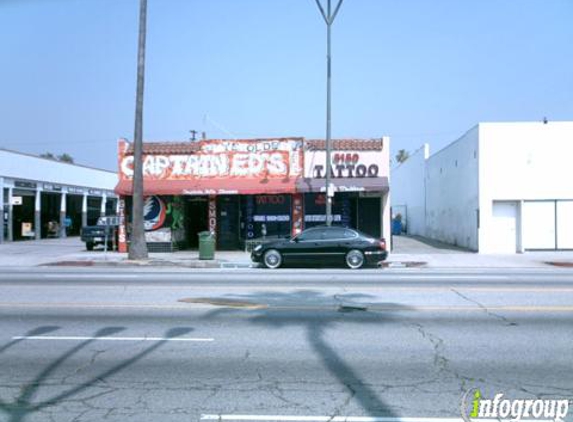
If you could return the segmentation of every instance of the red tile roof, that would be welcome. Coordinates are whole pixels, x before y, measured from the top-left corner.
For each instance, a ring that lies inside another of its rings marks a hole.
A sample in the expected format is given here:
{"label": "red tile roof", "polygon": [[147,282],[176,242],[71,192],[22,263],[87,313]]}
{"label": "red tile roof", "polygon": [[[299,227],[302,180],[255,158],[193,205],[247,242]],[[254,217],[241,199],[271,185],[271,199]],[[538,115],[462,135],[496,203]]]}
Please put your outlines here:
{"label": "red tile roof", "polygon": [[[300,137],[286,137],[282,138],[267,138],[245,139],[210,139],[202,141],[170,142],[144,142],[143,147],[143,154],[176,155],[193,154],[201,149],[201,144],[205,142],[220,142],[224,141],[253,142],[275,141],[298,140],[304,140]],[[133,143],[129,143],[127,148],[126,155],[133,155]]]}
{"label": "red tile roof", "polygon": [[[145,154],[180,155],[194,153],[200,149],[200,144],[197,142],[143,142],[143,153]],[[134,146],[133,143],[130,143],[127,150],[126,155],[132,155]]]}
{"label": "red tile roof", "polygon": [[[212,139],[204,141],[170,142],[143,142],[143,154],[179,155],[192,154],[200,150],[202,142],[219,141],[231,141],[228,139]],[[383,150],[383,139],[337,139],[332,141],[332,150],[351,150],[358,151]],[[290,138],[247,139],[238,139],[235,141],[250,141],[254,142],[259,141],[261,142],[266,141],[277,140],[282,141],[287,140],[304,140],[305,146],[308,150],[325,150],[325,140],[305,140],[303,138]],[[133,155],[133,143],[129,143],[126,155]]]}
{"label": "red tile roof", "polygon": [[[383,149],[383,139],[333,139],[331,144],[332,150],[347,150],[358,151],[381,150]],[[309,150],[326,150],[326,140],[305,140],[305,147]]]}

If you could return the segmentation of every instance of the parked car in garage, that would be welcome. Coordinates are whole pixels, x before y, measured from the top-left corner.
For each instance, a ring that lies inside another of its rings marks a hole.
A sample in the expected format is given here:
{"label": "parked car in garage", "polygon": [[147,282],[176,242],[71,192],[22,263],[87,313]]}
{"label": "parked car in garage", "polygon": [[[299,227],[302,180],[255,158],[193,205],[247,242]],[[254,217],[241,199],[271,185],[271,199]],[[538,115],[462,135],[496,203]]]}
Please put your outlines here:
{"label": "parked car in garage", "polygon": [[90,226],[82,227],[81,232],[81,239],[86,245],[86,249],[89,251],[93,250],[95,246],[101,245],[105,246],[106,240],[108,249],[114,249],[118,244],[117,239],[118,234],[119,218],[116,216],[106,216],[99,218],[95,226]]}
{"label": "parked car in garage", "polygon": [[353,270],[369,265],[377,264],[387,258],[386,243],[384,239],[378,239],[360,232],[358,230],[334,226],[320,226],[308,229],[293,238],[270,242],[256,246],[252,251],[251,256],[252,261],[263,264],[268,268],[277,268],[282,265],[295,264],[345,265]]}

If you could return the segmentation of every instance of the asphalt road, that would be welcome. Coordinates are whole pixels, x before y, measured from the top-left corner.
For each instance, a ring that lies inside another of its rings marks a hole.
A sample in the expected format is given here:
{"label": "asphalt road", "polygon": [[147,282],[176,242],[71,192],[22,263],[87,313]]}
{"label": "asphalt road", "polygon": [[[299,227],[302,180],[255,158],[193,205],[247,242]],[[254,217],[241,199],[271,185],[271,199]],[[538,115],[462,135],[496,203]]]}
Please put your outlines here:
{"label": "asphalt road", "polygon": [[397,421],[407,417],[423,421],[459,417],[463,392],[479,387],[485,397],[501,393],[510,398],[573,398],[573,272],[564,270],[443,272],[422,270],[400,271],[329,271],[325,270],[161,272],[157,271],[44,269],[40,270],[0,271],[0,421],[138,421],[261,420],[326,421],[330,417],[372,417],[361,421]]}

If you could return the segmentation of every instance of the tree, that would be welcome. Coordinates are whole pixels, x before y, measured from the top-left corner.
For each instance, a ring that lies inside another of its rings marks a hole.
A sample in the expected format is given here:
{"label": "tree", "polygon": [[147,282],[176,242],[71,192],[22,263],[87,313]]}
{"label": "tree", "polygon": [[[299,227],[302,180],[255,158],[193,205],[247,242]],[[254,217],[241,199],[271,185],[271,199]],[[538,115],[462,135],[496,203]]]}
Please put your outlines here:
{"label": "tree", "polygon": [[53,153],[49,152],[48,152],[38,155],[42,158],[50,159],[52,160],[56,160],[56,158]]}
{"label": "tree", "polygon": [[63,153],[63,154],[57,156],[50,152],[46,152],[39,155],[40,157],[52,160],[68,163],[73,164],[74,160],[72,156],[67,153]]}
{"label": "tree", "polygon": [[132,227],[129,251],[129,259],[138,260],[143,260],[148,258],[148,251],[145,238],[144,221],[143,171],[143,143],[142,139],[143,121],[143,106],[145,59],[146,24],[147,4],[147,0],[140,0],[139,32],[138,43],[137,77],[136,100],[135,124],[134,133],[134,164],[133,187],[132,222]]}
{"label": "tree", "polygon": [[66,153],[63,153],[57,157],[58,161],[59,161],[72,164],[74,163],[74,161],[73,157]]}
{"label": "tree", "polygon": [[398,163],[402,163],[406,161],[409,157],[409,153],[406,150],[402,149],[400,151],[399,149],[397,156],[396,154],[395,158]]}

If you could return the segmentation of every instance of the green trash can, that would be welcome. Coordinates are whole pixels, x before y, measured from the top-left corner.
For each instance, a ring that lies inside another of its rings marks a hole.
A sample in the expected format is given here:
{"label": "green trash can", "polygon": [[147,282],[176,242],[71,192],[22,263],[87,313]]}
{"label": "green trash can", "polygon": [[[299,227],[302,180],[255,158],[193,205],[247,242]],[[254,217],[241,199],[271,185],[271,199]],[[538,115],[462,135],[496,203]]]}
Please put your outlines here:
{"label": "green trash can", "polygon": [[216,242],[215,238],[211,232],[208,231],[198,232],[199,242],[199,260],[213,260],[215,253],[215,246]]}

